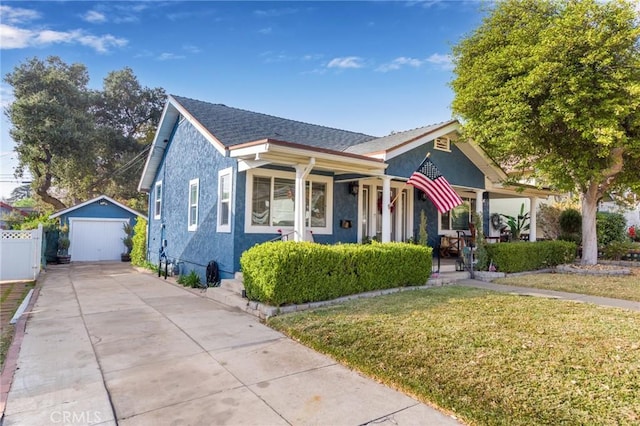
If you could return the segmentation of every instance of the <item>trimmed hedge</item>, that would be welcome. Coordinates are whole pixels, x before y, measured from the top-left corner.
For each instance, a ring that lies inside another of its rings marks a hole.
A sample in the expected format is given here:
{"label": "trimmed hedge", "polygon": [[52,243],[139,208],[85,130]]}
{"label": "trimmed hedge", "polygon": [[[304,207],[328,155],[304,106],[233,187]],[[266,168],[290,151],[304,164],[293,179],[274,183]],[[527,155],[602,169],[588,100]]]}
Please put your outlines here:
{"label": "trimmed hedge", "polygon": [[541,269],[566,263],[570,263],[574,261],[576,256],[576,243],[565,241],[540,241],[538,242],[522,242],[491,244],[486,244],[484,248],[486,251],[486,258],[488,262],[492,261],[497,267],[500,272],[510,273],[528,271]]}
{"label": "trimmed hedge", "polygon": [[430,247],[400,243],[374,243],[370,245],[354,244],[324,245],[308,242],[278,242],[261,243],[244,252],[240,260],[247,297],[274,306],[329,300],[347,295],[382,289],[426,284],[431,272],[432,262],[432,251]]}

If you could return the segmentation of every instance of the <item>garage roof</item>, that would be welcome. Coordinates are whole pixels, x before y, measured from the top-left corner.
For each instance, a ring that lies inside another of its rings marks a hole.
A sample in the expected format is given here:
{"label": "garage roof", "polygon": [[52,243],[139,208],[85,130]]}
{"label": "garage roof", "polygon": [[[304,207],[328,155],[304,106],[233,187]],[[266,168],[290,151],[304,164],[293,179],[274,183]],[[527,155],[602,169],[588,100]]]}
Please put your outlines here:
{"label": "garage roof", "polygon": [[105,195],[100,195],[100,196],[68,208],[57,212],[49,216],[50,219],[56,218],[83,207],[95,202],[103,200],[119,207],[131,213],[143,218],[147,220],[146,216],[124,205]]}

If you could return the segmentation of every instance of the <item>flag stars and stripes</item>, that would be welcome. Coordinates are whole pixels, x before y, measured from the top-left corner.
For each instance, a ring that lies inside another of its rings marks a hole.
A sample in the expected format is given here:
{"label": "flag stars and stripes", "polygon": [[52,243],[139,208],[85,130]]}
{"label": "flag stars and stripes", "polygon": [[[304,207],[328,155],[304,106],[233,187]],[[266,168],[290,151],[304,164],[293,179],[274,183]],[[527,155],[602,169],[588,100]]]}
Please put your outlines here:
{"label": "flag stars and stripes", "polygon": [[406,183],[423,191],[432,201],[440,213],[444,213],[463,203],[460,197],[451,186],[444,176],[440,172],[433,162],[427,157],[409,179]]}

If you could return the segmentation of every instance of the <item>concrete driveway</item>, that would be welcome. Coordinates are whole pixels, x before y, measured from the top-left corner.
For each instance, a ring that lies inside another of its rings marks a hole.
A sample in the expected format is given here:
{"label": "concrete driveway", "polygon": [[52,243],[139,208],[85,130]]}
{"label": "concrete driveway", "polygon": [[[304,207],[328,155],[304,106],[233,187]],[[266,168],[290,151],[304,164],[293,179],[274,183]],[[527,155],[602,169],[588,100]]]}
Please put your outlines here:
{"label": "concrete driveway", "polygon": [[121,263],[74,263],[50,267],[42,277],[40,294],[28,321],[5,411],[3,426],[16,425],[78,424],[123,425],[360,425],[372,423],[386,425],[455,425],[457,421],[405,395],[364,377],[305,347],[262,324],[256,318]]}

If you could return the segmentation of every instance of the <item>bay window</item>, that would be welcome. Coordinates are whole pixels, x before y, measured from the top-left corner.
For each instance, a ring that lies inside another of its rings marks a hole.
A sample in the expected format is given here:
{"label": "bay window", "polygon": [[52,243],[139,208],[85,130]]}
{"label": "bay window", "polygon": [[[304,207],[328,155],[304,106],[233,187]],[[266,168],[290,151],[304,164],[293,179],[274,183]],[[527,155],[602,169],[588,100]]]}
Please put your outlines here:
{"label": "bay window", "polygon": [[[267,169],[258,169],[247,171],[247,197],[245,231],[251,233],[274,233],[285,228],[293,228],[294,224],[295,198],[295,174]],[[305,225],[315,233],[322,234],[331,234],[332,217],[331,213],[332,189],[332,178],[327,176],[309,175],[305,183]]]}

